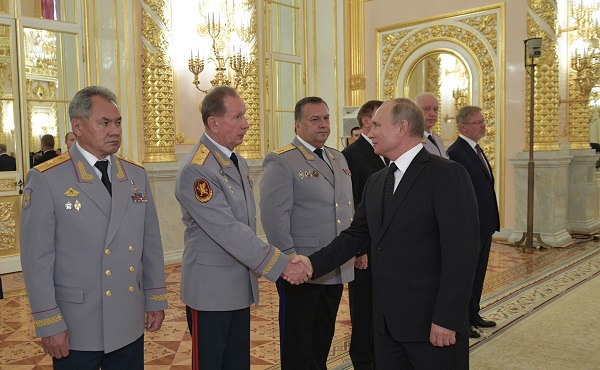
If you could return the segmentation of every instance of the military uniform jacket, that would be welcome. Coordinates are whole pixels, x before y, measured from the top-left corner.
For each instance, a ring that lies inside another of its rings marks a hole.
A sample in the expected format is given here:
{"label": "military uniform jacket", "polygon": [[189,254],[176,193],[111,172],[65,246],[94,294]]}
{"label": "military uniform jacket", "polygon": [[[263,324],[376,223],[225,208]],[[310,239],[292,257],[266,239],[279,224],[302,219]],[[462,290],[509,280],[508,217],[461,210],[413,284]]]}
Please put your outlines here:
{"label": "military uniform jacket", "polygon": [[[263,171],[260,186],[260,200],[261,220],[269,243],[276,245],[287,254],[295,253],[308,256],[325,246],[351,224],[354,211],[351,174],[344,156],[339,151],[326,147],[324,149],[332,168],[295,138],[291,144],[267,155],[263,163]],[[354,277],[353,261],[351,259],[339,268],[320,278],[311,282],[318,284],[338,284],[352,281]]]}
{"label": "military uniform jacket", "polygon": [[74,350],[111,352],[133,342],[144,333],[145,312],[167,309],[167,298],[164,271],[164,260],[158,219],[147,176],[144,167],[112,154],[112,198],[93,169],[75,145],[71,150],[30,170],[27,175],[27,183],[23,196],[20,236],[22,269],[31,306],[37,337],[45,337],[57,334],[68,329],[70,334],[70,348]]}
{"label": "military uniform jacket", "polygon": [[256,236],[256,208],[252,189],[253,184],[246,161],[238,155],[240,173],[233,163],[204,135],[184,160],[177,176],[175,194],[181,206],[182,218],[185,228],[184,240],[185,246],[182,261],[182,271],[181,298],[185,304],[197,310],[208,311],[230,311],[249,307],[253,303],[258,304],[258,276],[262,275],[274,282],[279,277],[287,265],[288,257],[275,247],[266,243]]}

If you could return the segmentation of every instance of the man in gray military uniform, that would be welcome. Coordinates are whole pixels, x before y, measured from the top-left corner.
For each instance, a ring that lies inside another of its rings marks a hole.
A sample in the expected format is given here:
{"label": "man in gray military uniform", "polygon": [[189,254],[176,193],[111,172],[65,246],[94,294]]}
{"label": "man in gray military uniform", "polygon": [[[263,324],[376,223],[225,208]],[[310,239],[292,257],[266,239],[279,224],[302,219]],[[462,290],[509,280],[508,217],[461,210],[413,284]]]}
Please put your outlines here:
{"label": "man in gray military uniform", "polygon": [[[330,132],[329,112],[327,104],[320,97],[307,97],[297,102],[295,109],[295,130],[297,135],[291,144],[267,155],[263,163],[263,172],[260,187],[260,198],[261,219],[269,243],[276,245],[286,254],[310,255],[326,245],[350,225],[354,213],[351,175],[345,158],[339,151],[324,146]],[[340,268],[310,283],[294,286],[280,279],[277,284],[280,300],[279,318],[280,322],[281,354],[282,369],[326,369],[326,362],[335,328],[335,320],[344,284],[352,280],[354,276],[353,261],[349,261]]]}
{"label": "man in gray military uniform", "polygon": [[246,161],[233,150],[242,142],[249,125],[245,117],[246,106],[233,88],[225,86],[212,88],[202,101],[202,116],[205,132],[201,139],[183,161],[176,182],[176,196],[181,206],[185,228],[185,246],[182,264],[181,298],[186,305],[189,330],[192,336],[192,369],[210,369],[237,370],[250,368],[250,304],[258,304],[258,277],[262,275],[273,282],[282,274],[299,282],[306,281],[312,274],[298,259],[308,262],[306,257],[290,258],[273,245],[269,245],[256,236],[256,211],[252,187],[253,183]]}
{"label": "man in gray military uniform", "polygon": [[54,369],[84,370],[101,368],[105,370],[143,369],[143,330],[156,331],[161,327],[167,305],[167,294],[164,271],[164,261],[158,219],[147,176],[143,166],[115,154],[119,150],[121,142],[121,115],[116,104],[116,96],[106,88],[91,85],[78,92],[68,108],[77,143],[67,152],[29,170],[23,196],[20,234],[22,267],[37,336],[42,338],[43,350],[53,357]]}

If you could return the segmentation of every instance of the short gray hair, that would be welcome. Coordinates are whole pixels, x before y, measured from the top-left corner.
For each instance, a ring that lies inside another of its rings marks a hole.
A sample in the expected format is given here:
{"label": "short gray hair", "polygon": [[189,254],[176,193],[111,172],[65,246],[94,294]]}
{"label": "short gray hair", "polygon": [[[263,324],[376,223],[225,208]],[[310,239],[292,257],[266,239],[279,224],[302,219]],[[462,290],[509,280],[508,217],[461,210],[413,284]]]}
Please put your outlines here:
{"label": "short gray hair", "polygon": [[235,97],[239,96],[236,90],[229,86],[218,86],[211,89],[202,101],[201,114],[204,125],[208,126],[208,117],[213,116],[221,117],[227,112],[227,108],[224,103],[224,98],[228,96]]}
{"label": "short gray hair", "polygon": [[413,137],[422,137],[424,130],[424,117],[420,108],[411,100],[407,98],[398,98],[388,101],[393,105],[390,114],[390,118],[394,126],[402,120],[406,120],[409,124],[409,134]]}
{"label": "short gray hair", "polygon": [[100,86],[88,86],[76,93],[69,106],[69,116],[71,120],[75,118],[86,119],[90,116],[92,108],[92,103],[91,98],[94,96],[98,96],[117,105],[117,98],[115,94],[107,88]]}
{"label": "short gray hair", "polygon": [[422,97],[426,97],[427,96],[435,98],[439,105],[439,100],[437,96],[434,94],[430,92],[422,92],[415,97],[414,102],[418,105],[419,105],[419,101]]}
{"label": "short gray hair", "polygon": [[480,107],[476,106],[464,106],[457,112],[456,117],[457,126],[461,123],[468,123],[467,121],[470,116],[477,113],[481,112],[482,110]]}
{"label": "short gray hair", "polygon": [[0,143],[0,152],[3,153],[7,151],[7,145],[3,143]]}

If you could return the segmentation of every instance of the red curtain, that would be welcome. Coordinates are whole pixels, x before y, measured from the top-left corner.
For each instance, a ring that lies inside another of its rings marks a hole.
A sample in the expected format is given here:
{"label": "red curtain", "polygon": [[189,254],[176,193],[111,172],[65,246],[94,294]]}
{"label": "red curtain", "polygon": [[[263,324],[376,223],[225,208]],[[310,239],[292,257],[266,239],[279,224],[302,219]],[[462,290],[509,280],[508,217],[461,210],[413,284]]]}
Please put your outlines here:
{"label": "red curtain", "polygon": [[55,15],[54,6],[55,1],[53,0],[41,0],[42,17],[46,19],[55,19]]}

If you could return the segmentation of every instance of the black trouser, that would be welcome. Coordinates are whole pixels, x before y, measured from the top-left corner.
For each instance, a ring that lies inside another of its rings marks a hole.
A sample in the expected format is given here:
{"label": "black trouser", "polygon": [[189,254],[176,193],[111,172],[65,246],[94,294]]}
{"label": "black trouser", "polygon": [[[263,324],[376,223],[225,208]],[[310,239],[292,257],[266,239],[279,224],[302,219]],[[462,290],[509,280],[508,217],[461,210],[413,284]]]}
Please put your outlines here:
{"label": "black trouser", "polygon": [[58,360],[53,358],[53,364],[54,370],[97,370],[101,368],[104,370],[144,370],[144,334],[137,340],[126,346],[112,352],[106,353],[102,351],[82,351],[70,350],[68,356]]}

